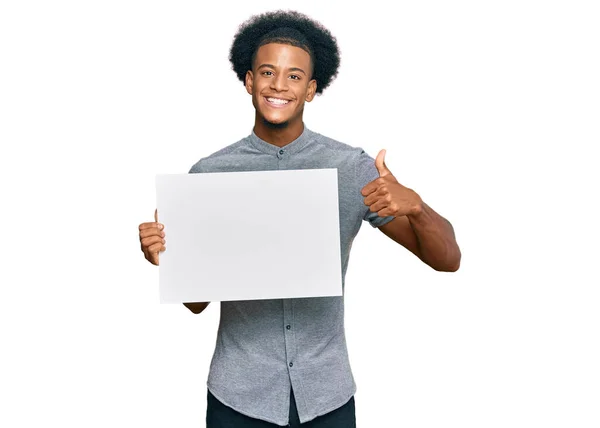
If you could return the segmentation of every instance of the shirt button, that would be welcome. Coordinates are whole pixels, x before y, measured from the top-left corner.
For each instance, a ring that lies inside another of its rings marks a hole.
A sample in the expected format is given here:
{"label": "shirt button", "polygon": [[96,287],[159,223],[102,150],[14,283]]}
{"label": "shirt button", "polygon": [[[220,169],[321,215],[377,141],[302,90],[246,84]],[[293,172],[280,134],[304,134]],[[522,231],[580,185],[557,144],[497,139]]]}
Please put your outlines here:
{"label": "shirt button", "polygon": [[293,363],[291,361],[289,364],[289,367],[293,367]]}
{"label": "shirt button", "polygon": [[279,153],[281,155],[285,154],[284,153],[284,150],[280,150]]}
{"label": "shirt button", "polygon": [[288,324],[286,327],[287,330],[290,330],[291,328],[290,324],[289,326]]}

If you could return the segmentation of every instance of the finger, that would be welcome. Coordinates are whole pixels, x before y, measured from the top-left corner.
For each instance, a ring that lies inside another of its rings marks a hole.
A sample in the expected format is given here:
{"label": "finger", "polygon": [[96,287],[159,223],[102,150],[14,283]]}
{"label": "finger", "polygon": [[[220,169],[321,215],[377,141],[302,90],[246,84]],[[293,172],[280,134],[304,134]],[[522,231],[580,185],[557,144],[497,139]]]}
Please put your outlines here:
{"label": "finger", "polygon": [[385,180],[381,178],[378,178],[365,185],[361,191],[362,196],[366,196],[370,194],[376,190],[382,185],[385,184]]}
{"label": "finger", "polygon": [[158,223],[154,222],[146,222],[148,223],[143,223],[139,225],[139,229],[140,231],[145,229],[152,228],[152,227],[156,228],[158,227]]}
{"label": "finger", "polygon": [[155,221],[158,226],[159,229],[164,229],[164,225],[158,222],[158,212],[156,208],[155,211],[154,215]]}
{"label": "finger", "polygon": [[383,177],[391,174],[385,163],[385,158],[386,150],[382,149],[378,154],[375,160],[375,165],[379,173],[380,177]]}
{"label": "finger", "polygon": [[148,253],[150,254],[154,254],[158,255],[160,251],[161,252],[166,250],[166,249],[165,245],[159,242],[160,243],[156,243],[148,247]]}
{"label": "finger", "polygon": [[379,199],[389,194],[386,186],[382,186],[375,191],[371,193],[371,194],[364,198],[364,204],[369,206],[376,202]]}
{"label": "finger", "polygon": [[152,236],[142,239],[141,242],[142,250],[146,249],[155,244],[158,243],[164,244],[166,242],[165,241],[162,237],[158,236]]}
{"label": "finger", "polygon": [[158,253],[159,251],[163,251],[164,247],[164,244],[161,242],[157,242],[147,247],[149,253]]}
{"label": "finger", "polygon": [[156,227],[144,229],[139,232],[140,239],[142,239],[151,236],[158,236],[163,237],[165,236],[165,232],[160,230],[155,226]]}
{"label": "finger", "polygon": [[381,199],[380,199],[369,207],[370,211],[375,212],[377,212],[389,206],[390,202],[384,198],[383,198]]}

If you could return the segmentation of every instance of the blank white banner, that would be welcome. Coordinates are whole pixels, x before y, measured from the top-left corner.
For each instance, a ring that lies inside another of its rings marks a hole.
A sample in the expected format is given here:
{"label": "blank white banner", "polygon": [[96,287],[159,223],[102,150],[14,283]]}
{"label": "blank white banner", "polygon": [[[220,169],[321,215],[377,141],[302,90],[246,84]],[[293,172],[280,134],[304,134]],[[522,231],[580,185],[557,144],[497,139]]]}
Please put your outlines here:
{"label": "blank white banner", "polygon": [[156,175],[158,220],[165,225],[166,250],[160,256],[159,283],[161,303],[172,303],[305,297],[340,296],[342,291],[337,169],[295,170]]}

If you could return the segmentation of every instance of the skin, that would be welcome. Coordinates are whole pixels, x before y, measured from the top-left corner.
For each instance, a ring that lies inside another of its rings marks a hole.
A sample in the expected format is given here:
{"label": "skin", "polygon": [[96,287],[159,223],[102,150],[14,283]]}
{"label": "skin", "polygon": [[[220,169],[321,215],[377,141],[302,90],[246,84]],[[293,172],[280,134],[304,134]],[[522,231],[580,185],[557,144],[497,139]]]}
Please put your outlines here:
{"label": "skin", "polygon": [[[158,222],[158,213],[156,209],[154,214],[155,222],[147,222],[139,225],[139,237],[141,245],[141,249],[146,259],[151,263],[155,265],[159,265],[159,254],[166,250],[165,243],[166,243],[165,238],[164,225]],[[192,302],[183,304],[195,314],[201,313],[207,307],[210,302]]]}
{"label": "skin", "polygon": [[155,222],[143,223],[139,225],[139,237],[141,245],[141,249],[146,259],[151,263],[155,265],[159,265],[159,252],[165,251],[165,238],[164,225],[159,223],[157,215],[158,214],[156,209],[154,214]]}
{"label": "skin", "polygon": [[380,177],[367,184],[361,191],[364,198],[364,204],[369,206],[370,211],[377,212],[379,216],[395,216],[393,220],[378,229],[388,237],[406,248],[435,270],[449,272],[457,271],[460,267],[461,253],[457,243],[452,225],[444,218],[423,202],[421,198],[415,191],[400,184],[385,164],[385,150],[381,150],[375,160],[375,165],[379,173]]}
{"label": "skin", "polygon": [[[252,70],[248,70],[245,83],[247,92],[252,96],[252,102],[255,109],[255,119],[254,132],[260,138],[274,145],[281,147],[293,141],[301,135],[304,129],[303,116],[305,102],[312,102],[317,86],[316,80],[311,79],[312,67],[310,55],[301,48],[284,44],[272,43],[259,47]],[[276,98],[289,101],[285,106],[274,106],[267,98]]]}
{"label": "skin", "polygon": [[[272,43],[259,47],[252,69],[247,71],[245,83],[247,92],[251,95],[255,111],[254,133],[260,138],[278,147],[285,146],[299,137],[304,130],[303,115],[305,103],[313,101],[318,83],[311,78],[312,68],[310,55],[301,48],[284,44]],[[461,253],[451,224],[427,205],[415,191],[400,184],[385,164],[385,150],[381,150],[374,161],[380,177],[365,186],[361,191],[366,207],[382,216],[395,216],[393,220],[378,229],[388,237],[406,248],[435,270],[451,272],[459,270]],[[157,212],[155,210],[155,221],[140,224],[139,231],[141,247],[145,257],[152,264],[159,265],[159,253],[166,250],[164,225],[158,222]],[[211,302],[196,302],[183,304],[194,313],[201,313]],[[285,106],[273,105],[268,98],[275,98],[288,101]]]}

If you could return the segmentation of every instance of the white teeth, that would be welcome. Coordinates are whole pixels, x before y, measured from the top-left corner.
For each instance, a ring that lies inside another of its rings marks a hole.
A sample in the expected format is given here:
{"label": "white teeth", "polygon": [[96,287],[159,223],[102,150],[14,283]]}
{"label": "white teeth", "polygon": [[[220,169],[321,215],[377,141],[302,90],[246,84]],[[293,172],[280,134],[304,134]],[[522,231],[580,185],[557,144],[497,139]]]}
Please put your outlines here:
{"label": "white teeth", "polygon": [[267,99],[270,103],[284,105],[282,104],[286,104],[290,101],[287,100],[285,100],[274,98],[267,98]]}

